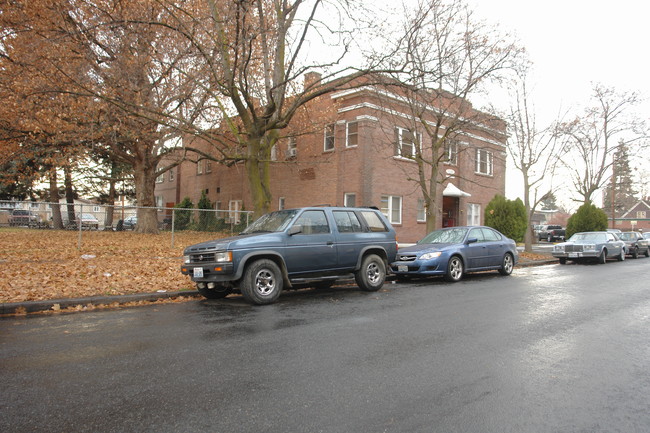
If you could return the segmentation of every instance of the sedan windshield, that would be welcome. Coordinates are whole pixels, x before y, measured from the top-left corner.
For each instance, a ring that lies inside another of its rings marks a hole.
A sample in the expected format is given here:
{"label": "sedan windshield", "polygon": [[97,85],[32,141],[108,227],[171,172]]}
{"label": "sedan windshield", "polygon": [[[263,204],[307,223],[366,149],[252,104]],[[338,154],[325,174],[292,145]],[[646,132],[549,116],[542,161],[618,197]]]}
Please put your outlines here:
{"label": "sedan windshield", "polygon": [[447,229],[437,230],[430,233],[418,242],[418,244],[425,244],[448,243],[462,243],[468,230],[467,228],[454,228],[452,229]]}
{"label": "sedan windshield", "polygon": [[619,234],[619,238],[626,241],[633,241],[637,239],[637,238],[636,234],[632,233],[621,233],[623,234]]}
{"label": "sedan windshield", "polygon": [[297,212],[297,210],[282,210],[266,214],[261,217],[242,232],[243,234],[247,234],[265,232],[277,232],[282,231],[286,228]]}
{"label": "sedan windshield", "polygon": [[568,240],[575,242],[587,241],[598,242],[607,242],[607,236],[603,233],[576,233]]}

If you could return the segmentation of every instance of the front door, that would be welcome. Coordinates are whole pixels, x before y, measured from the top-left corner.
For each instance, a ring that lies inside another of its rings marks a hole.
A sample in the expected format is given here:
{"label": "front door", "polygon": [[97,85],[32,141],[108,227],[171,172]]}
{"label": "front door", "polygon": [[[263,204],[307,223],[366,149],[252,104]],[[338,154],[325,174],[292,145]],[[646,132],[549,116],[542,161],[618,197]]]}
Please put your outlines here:
{"label": "front door", "polygon": [[453,227],[459,225],[458,217],[459,203],[459,198],[457,197],[444,196],[443,199],[442,224],[442,227]]}

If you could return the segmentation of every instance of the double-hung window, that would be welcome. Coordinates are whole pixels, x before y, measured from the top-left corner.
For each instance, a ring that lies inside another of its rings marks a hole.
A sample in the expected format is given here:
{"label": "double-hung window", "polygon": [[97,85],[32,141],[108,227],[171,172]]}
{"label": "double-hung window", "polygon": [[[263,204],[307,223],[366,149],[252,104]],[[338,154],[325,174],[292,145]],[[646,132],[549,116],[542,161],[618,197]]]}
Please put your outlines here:
{"label": "double-hung window", "polygon": [[469,203],[467,206],[467,226],[476,226],[480,225],[481,221],[481,205],[477,204]]}
{"label": "double-hung window", "polygon": [[422,135],[423,134],[399,127],[395,127],[395,156],[404,158],[413,159],[421,148]]}
{"label": "double-hung window", "polygon": [[346,147],[356,147],[358,144],[358,122],[355,121],[351,122],[346,122]]}
{"label": "double-hung window", "polygon": [[345,193],[344,198],[344,206],[349,207],[355,207],[356,205],[356,194],[354,193]]}
{"label": "double-hung window", "polygon": [[484,149],[476,149],[476,159],[475,172],[479,174],[489,175],[493,175],[493,154],[491,151]]}
{"label": "double-hung window", "polygon": [[385,195],[381,197],[381,210],[384,215],[388,218],[391,224],[401,224],[402,208],[402,196],[393,196]]}
{"label": "double-hung window", "polygon": [[458,141],[452,140],[445,143],[445,154],[444,163],[451,165],[458,165]]}
{"label": "double-hung window", "polygon": [[329,124],[325,126],[324,135],[324,151],[330,151],[334,150],[335,146],[335,125],[333,124]]}
{"label": "double-hung window", "polygon": [[419,222],[425,222],[426,220],[426,216],[424,198],[419,198],[417,202],[417,212],[416,221]]}

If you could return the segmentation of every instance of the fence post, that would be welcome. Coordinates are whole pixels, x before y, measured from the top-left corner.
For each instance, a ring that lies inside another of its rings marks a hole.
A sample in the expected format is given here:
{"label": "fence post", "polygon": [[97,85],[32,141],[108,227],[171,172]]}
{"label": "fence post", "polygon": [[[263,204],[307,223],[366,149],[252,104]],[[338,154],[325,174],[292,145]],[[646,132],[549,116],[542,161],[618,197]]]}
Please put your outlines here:
{"label": "fence post", "polygon": [[174,240],[175,234],[174,230],[175,218],[175,208],[172,208],[172,212],[171,229],[171,248],[174,248]]}

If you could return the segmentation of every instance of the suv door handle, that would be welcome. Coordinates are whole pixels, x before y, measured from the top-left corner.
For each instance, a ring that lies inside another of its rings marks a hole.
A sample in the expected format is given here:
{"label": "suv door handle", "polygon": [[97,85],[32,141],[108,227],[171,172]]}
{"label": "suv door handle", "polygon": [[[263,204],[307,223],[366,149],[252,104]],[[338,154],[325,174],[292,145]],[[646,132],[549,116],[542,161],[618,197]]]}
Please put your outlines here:
{"label": "suv door handle", "polygon": [[334,245],[334,242],[333,241],[329,241],[325,244],[329,246]]}

